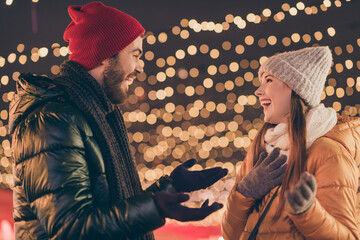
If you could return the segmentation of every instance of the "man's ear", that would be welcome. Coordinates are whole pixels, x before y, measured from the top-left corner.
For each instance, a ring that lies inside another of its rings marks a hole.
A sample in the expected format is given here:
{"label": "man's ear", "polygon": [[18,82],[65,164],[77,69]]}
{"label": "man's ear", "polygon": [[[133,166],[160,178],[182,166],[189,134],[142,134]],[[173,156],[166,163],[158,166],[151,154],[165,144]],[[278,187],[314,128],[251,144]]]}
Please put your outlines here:
{"label": "man's ear", "polygon": [[102,87],[104,75],[104,72],[106,68],[109,64],[109,59],[105,59],[98,65],[92,69],[87,72],[94,77],[99,83]]}

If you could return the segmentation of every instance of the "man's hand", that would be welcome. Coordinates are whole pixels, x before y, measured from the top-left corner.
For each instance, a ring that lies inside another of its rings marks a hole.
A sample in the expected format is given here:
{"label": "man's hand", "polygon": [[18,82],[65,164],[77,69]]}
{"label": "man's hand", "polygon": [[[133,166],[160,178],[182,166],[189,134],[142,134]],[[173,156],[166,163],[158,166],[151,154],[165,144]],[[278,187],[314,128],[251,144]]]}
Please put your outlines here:
{"label": "man's hand", "polygon": [[208,204],[208,200],[205,201],[200,208],[189,208],[181,205],[182,202],[189,200],[189,196],[183,193],[178,193],[174,194],[164,191],[159,192],[155,193],[155,201],[161,215],[167,218],[175,219],[182,222],[191,221],[197,221],[201,220],[205,218],[212,213],[222,208],[224,206],[221,204],[216,202],[209,206]]}
{"label": "man's hand", "polygon": [[286,161],[287,157],[284,155],[280,155],[280,151],[279,148],[275,148],[268,156],[266,152],[262,152],[259,157],[259,158],[254,167],[243,179],[237,186],[236,190],[246,197],[249,198],[261,199],[264,196],[272,189],[280,184],[281,184],[282,178],[287,166]]}
{"label": "man's hand", "polygon": [[218,167],[212,168],[200,171],[189,171],[188,169],[192,167],[196,163],[196,159],[191,159],[177,167],[171,172],[170,177],[172,181],[173,185],[178,192],[189,192],[207,188],[216,182],[220,179],[227,175],[228,171],[229,170]]}
{"label": "man's hand", "polygon": [[299,181],[295,185],[292,191],[286,192],[286,209],[290,214],[297,215],[304,213],[311,208],[315,200],[317,188],[315,177],[307,172],[304,172],[300,177]]}

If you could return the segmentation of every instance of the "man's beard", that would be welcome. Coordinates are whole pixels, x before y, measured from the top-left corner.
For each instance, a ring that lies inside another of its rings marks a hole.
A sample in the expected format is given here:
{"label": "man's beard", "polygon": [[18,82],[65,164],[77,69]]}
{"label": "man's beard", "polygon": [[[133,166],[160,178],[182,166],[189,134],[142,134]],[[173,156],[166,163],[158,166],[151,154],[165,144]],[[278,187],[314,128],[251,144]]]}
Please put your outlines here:
{"label": "man's beard", "polygon": [[103,84],[103,88],[106,94],[112,103],[117,105],[122,104],[126,101],[127,97],[127,91],[121,87],[123,82],[125,81],[125,74],[123,71],[119,70],[115,70],[113,64],[109,64],[111,65],[109,67],[105,69],[104,74]]}

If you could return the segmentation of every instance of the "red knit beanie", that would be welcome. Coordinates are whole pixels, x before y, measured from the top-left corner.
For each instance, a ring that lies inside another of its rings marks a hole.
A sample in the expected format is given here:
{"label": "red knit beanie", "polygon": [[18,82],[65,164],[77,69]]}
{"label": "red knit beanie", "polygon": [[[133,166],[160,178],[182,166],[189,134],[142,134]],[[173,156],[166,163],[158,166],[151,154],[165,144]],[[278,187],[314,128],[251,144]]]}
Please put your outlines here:
{"label": "red knit beanie", "polygon": [[69,59],[74,61],[83,66],[87,71],[99,65],[104,60],[116,54],[131,43],[145,31],[141,24],[134,18],[127,14],[117,9],[107,6],[100,2],[93,2],[82,6],[69,6],[68,11],[72,21],[65,30],[63,37],[65,41],[69,42],[69,49],[71,52]]}

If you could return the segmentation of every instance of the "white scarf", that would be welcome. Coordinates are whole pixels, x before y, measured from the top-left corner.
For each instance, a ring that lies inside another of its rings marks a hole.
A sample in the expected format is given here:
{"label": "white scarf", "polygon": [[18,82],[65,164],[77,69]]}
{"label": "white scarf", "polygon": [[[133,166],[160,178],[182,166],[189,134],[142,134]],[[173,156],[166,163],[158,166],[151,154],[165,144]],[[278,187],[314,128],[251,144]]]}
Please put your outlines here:
{"label": "white scarf", "polygon": [[[307,132],[306,147],[307,149],[312,145],[315,140],[324,135],[335,126],[337,122],[337,118],[336,111],[331,108],[325,108],[324,104],[320,104],[310,109],[306,115],[306,126]],[[288,128],[287,123],[281,123],[272,128],[268,129],[265,135],[265,147],[267,152],[269,153],[276,147],[281,148],[281,153],[288,156],[289,152],[289,139]]]}

